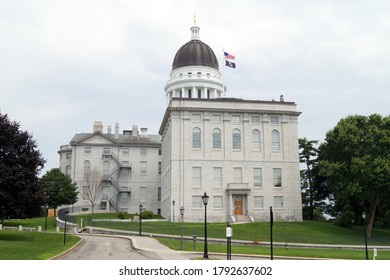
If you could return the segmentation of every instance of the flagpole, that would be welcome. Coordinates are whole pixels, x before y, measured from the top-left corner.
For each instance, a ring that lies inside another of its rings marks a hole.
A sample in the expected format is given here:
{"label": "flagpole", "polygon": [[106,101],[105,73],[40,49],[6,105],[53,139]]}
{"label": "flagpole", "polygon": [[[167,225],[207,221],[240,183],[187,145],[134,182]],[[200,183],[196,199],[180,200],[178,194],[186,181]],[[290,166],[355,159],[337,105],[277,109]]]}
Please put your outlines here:
{"label": "flagpole", "polygon": [[[225,66],[223,63],[222,70],[222,88],[223,96],[221,97],[225,97],[225,83],[224,78],[225,80],[224,71],[224,66]],[[224,57],[223,61],[225,61],[224,50],[223,48],[223,59]]]}

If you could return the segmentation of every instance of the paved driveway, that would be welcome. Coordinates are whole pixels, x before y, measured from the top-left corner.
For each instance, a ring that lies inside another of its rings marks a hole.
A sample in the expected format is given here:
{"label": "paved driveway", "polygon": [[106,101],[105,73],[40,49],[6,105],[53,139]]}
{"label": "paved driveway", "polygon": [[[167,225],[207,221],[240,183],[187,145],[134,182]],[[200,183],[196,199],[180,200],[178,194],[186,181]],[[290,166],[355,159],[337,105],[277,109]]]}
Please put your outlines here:
{"label": "paved driveway", "polygon": [[131,240],[126,238],[122,238],[103,236],[81,235],[82,241],[72,250],[63,255],[57,257],[54,259],[63,260],[138,260],[161,259],[156,253],[148,251],[136,250],[131,245]]}

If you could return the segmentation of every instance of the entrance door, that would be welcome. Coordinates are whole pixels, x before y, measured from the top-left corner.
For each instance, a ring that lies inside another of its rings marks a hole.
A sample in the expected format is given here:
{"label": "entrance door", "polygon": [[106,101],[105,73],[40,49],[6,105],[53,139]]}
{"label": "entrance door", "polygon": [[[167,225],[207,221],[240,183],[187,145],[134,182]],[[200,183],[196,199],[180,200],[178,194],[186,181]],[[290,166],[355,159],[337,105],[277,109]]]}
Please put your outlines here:
{"label": "entrance door", "polygon": [[242,210],[242,201],[241,199],[239,200],[234,200],[234,215],[242,215],[243,211]]}

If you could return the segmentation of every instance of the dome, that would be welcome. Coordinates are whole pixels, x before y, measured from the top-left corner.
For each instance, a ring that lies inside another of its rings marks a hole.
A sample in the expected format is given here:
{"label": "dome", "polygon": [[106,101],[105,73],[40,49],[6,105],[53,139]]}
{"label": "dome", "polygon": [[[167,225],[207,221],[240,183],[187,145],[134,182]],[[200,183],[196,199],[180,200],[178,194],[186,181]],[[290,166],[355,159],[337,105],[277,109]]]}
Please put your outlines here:
{"label": "dome", "polygon": [[199,40],[191,40],[180,48],[176,54],[172,64],[172,70],[182,67],[187,66],[205,66],[214,68],[219,70],[219,66],[218,61],[212,49],[206,44]]}
{"label": "dome", "polygon": [[219,70],[219,66],[218,61],[212,49],[206,44],[199,40],[199,27],[193,26],[191,29],[192,35],[192,39],[187,43],[182,46],[177,52],[173,61],[172,66],[172,70],[182,67],[187,66],[205,66],[213,68]]}

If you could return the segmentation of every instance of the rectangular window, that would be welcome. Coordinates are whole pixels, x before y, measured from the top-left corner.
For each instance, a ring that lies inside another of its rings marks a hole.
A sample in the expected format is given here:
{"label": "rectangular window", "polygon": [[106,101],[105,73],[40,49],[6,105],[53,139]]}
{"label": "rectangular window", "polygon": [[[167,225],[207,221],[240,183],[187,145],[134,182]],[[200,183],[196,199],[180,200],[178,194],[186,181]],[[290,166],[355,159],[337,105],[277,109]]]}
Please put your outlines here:
{"label": "rectangular window", "polygon": [[140,189],[139,198],[140,202],[146,202],[146,192],[147,188],[145,187],[140,187]]}
{"label": "rectangular window", "polygon": [[221,122],[221,115],[212,115],[212,123],[216,124],[220,124]]}
{"label": "rectangular window", "polygon": [[282,185],[282,169],[280,168],[273,168],[273,183],[274,187],[281,187]]}
{"label": "rectangular window", "polygon": [[283,196],[274,196],[274,208],[277,209],[283,209]]}
{"label": "rectangular window", "polygon": [[162,155],[162,149],[158,149],[158,155]]}
{"label": "rectangular window", "polygon": [[223,209],[223,196],[213,196],[213,209]]}
{"label": "rectangular window", "polygon": [[270,117],[271,123],[271,124],[276,125],[280,124],[279,123],[279,117],[270,116],[272,117]]}
{"label": "rectangular window", "polygon": [[263,209],[264,207],[264,200],[263,196],[254,196],[254,208],[257,209]]}
{"label": "rectangular window", "polygon": [[238,167],[237,167],[233,168],[234,183],[242,183],[242,168]]}
{"label": "rectangular window", "polygon": [[89,154],[91,153],[91,147],[84,147],[84,153]]}
{"label": "rectangular window", "polygon": [[[129,173],[129,168],[122,168],[122,174],[124,175],[128,175]],[[129,161],[122,161],[122,166],[125,167],[129,167],[130,165]]]}
{"label": "rectangular window", "polygon": [[203,204],[202,197],[200,196],[192,196],[192,208],[195,209],[201,209],[203,208]]}
{"label": "rectangular window", "polygon": [[252,115],[254,116],[251,116],[251,123],[254,124],[260,124],[260,116],[256,115]]}
{"label": "rectangular window", "polygon": [[140,151],[141,156],[147,156],[147,148],[141,148]]}
{"label": "rectangular window", "polygon": [[103,154],[106,155],[110,155],[111,154],[110,149],[111,148],[105,147],[103,150]]}
{"label": "rectangular window", "polygon": [[145,161],[141,161],[140,164],[140,174],[142,175],[146,175],[147,173],[147,162]]}
{"label": "rectangular window", "polygon": [[201,115],[199,114],[192,114],[192,123],[200,123],[201,121]]}
{"label": "rectangular window", "polygon": [[162,166],[162,162],[158,162],[158,174],[161,175]]}
{"label": "rectangular window", "polygon": [[262,169],[260,168],[253,168],[253,177],[254,187],[262,187]]}
{"label": "rectangular window", "polygon": [[123,148],[122,151],[123,155],[129,155],[129,148]]}
{"label": "rectangular window", "polygon": [[158,193],[157,198],[158,202],[161,202],[161,187],[158,187]]}
{"label": "rectangular window", "polygon": [[216,188],[222,188],[222,168],[220,167],[213,167],[213,187]]}
{"label": "rectangular window", "polygon": [[198,89],[198,99],[201,99],[202,95],[201,93],[201,89]]}
{"label": "rectangular window", "polygon": [[72,154],[70,153],[66,153],[66,159],[71,159],[72,158]]}
{"label": "rectangular window", "polygon": [[201,188],[202,186],[202,172],[201,167],[194,167],[192,168],[193,174],[192,180],[193,182],[193,188]]}
{"label": "rectangular window", "polygon": [[191,89],[188,89],[188,98],[192,98],[192,93]]}
{"label": "rectangular window", "polygon": [[241,122],[241,116],[239,115],[232,115],[232,123],[236,124],[240,124]]}
{"label": "rectangular window", "polygon": [[120,196],[120,202],[123,203],[128,203],[128,199],[129,195],[128,193],[121,193]]}

